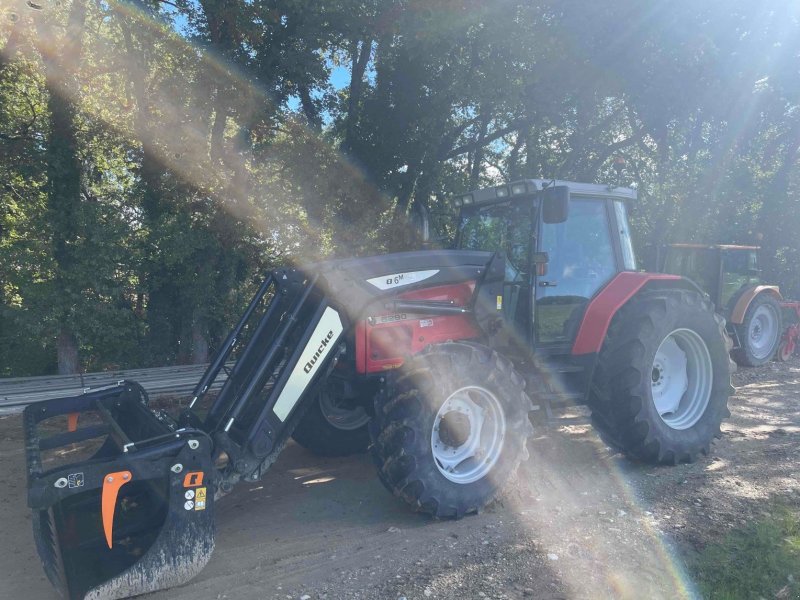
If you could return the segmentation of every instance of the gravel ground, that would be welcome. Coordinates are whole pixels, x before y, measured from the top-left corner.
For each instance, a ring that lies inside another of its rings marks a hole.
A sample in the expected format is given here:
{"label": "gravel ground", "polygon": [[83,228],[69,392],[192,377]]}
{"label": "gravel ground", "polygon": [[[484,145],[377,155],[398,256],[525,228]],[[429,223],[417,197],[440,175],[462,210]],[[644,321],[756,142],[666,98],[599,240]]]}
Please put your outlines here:
{"label": "gravel ground", "polygon": [[[413,513],[384,490],[374,476],[367,456],[323,460],[292,444],[259,484],[243,484],[217,504],[217,549],[207,568],[188,585],[148,596],[153,599],[379,599],[676,598],[693,596],[693,587],[682,565],[682,552],[720,538],[726,531],[762,517],[769,500],[800,507],[800,484],[797,479],[800,438],[800,361],[739,371],[735,376],[737,393],[730,403],[732,413],[710,455],[693,464],[674,467],[651,467],[632,463],[603,446],[589,426],[579,421],[540,430],[530,444],[531,460],[523,466],[502,500],[478,514],[455,522],[434,521]],[[0,551],[0,598],[50,599],[56,597],[37,562],[25,500],[24,460],[19,415],[0,416],[0,505],[4,518]]]}

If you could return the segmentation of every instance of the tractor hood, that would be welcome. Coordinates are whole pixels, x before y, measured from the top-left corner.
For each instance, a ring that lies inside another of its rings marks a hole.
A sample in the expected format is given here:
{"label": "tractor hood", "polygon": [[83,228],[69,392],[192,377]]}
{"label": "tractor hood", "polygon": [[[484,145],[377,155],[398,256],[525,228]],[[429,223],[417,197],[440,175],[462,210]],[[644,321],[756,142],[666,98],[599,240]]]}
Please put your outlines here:
{"label": "tractor hood", "polygon": [[[489,252],[457,250],[432,250],[397,253],[370,257],[328,261],[307,266],[301,269],[309,274],[317,274],[321,277],[319,283],[336,303],[347,309],[351,314],[360,312],[369,302],[382,298],[394,296],[415,289],[426,288],[484,279],[491,263],[492,272],[497,271],[495,255]],[[499,271],[502,277],[502,265]]]}

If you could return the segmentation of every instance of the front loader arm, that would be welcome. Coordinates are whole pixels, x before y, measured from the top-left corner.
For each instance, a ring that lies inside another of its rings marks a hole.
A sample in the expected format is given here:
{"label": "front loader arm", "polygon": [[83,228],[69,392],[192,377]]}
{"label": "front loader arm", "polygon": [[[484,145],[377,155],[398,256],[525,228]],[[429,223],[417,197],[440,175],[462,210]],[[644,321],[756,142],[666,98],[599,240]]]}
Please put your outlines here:
{"label": "front loader arm", "polygon": [[[354,326],[370,314],[384,312],[395,304],[400,293],[419,288],[484,279],[492,254],[479,252],[417,252],[329,262],[300,269],[279,269],[270,274],[269,285],[257,294],[268,300],[257,322],[251,324],[252,335],[201,425],[214,439],[216,457],[224,452],[231,466],[225,472],[223,490],[240,478],[255,480],[276,457],[303,415],[303,403],[325,379],[345,349],[344,344]],[[407,303],[406,310],[427,314],[454,311],[454,307]],[[207,389],[221,362],[218,357],[201,380],[202,387]],[[255,312],[250,307],[234,330],[240,331]],[[184,423],[198,423],[197,418],[186,416]],[[202,388],[194,396],[203,396]],[[233,345],[226,343],[222,351]]]}

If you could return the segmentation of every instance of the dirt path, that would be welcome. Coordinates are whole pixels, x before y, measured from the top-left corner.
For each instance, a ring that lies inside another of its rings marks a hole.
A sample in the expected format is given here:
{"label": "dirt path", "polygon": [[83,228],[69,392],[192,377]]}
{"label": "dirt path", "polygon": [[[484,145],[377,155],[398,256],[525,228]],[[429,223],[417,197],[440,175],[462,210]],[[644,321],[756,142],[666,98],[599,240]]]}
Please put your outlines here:
{"label": "dirt path", "polygon": [[[698,547],[761,515],[766,501],[778,499],[789,506],[800,506],[799,457],[800,437],[800,362],[773,365],[736,374],[737,396],[731,401],[732,418],[723,426],[724,437],[713,446],[712,457],[670,469],[636,465],[607,451],[587,425],[573,424],[542,432],[530,443],[531,458],[503,501],[480,514],[454,523],[433,521],[412,513],[380,486],[366,457],[331,460],[317,458],[291,444],[261,483],[241,486],[217,504],[217,549],[207,568],[189,585],[150,596],[153,600],[180,599],[327,599],[600,598],[660,598],[692,597],[694,591],[683,570],[679,550]],[[0,418],[0,507],[4,516],[0,549],[0,598],[50,599],[55,597],[36,558],[24,499],[25,481],[19,416],[4,416]]]}

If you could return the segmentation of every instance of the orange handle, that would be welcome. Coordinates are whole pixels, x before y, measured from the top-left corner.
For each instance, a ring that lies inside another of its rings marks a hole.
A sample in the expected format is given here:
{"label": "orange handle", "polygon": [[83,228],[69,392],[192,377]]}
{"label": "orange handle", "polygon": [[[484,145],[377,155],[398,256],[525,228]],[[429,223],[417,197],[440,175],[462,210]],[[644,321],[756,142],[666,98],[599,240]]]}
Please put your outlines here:
{"label": "orange handle", "polygon": [[120,472],[110,473],[104,476],[101,502],[102,506],[102,516],[103,526],[108,547],[112,549],[112,540],[113,524],[116,502],[120,488],[127,483],[131,481],[133,475],[128,471],[122,471]]}

